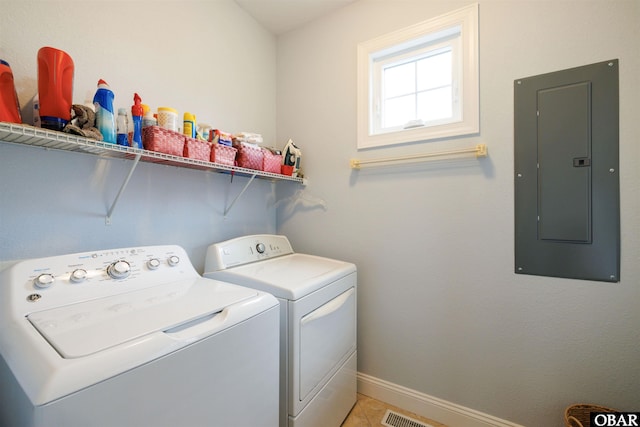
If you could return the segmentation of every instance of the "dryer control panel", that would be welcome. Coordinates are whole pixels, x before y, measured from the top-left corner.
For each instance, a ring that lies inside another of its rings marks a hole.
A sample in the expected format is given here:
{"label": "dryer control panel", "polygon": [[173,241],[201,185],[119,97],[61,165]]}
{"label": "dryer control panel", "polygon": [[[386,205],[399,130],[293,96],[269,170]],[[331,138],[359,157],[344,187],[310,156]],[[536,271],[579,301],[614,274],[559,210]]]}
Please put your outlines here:
{"label": "dryer control panel", "polygon": [[223,270],[232,267],[251,263],[294,253],[290,243],[286,236],[278,235],[267,235],[266,234],[245,236],[219,243],[209,246],[205,262],[205,272],[209,272]]}
{"label": "dryer control panel", "polygon": [[114,249],[65,255],[21,261],[3,271],[0,283],[9,284],[10,289],[4,289],[10,294],[6,301],[22,315],[32,312],[143,289],[167,283],[200,277],[193,267],[184,249],[174,245]]}

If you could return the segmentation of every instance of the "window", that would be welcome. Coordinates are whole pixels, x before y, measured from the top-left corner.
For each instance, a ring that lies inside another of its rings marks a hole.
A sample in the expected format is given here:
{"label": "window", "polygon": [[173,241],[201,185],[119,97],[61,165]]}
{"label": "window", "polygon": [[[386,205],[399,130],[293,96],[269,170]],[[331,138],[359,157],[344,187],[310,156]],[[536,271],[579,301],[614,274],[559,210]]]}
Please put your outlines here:
{"label": "window", "polygon": [[478,58],[478,5],[474,4],[448,14],[358,45],[358,148],[366,148],[476,133],[479,131]]}

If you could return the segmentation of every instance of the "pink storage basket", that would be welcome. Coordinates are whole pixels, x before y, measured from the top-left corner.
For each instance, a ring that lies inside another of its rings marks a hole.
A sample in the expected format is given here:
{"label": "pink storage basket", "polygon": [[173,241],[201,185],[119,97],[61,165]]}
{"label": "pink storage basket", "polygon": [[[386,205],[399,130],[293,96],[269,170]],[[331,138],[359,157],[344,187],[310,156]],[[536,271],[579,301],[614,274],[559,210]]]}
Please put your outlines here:
{"label": "pink storage basket", "polygon": [[185,137],[185,142],[183,155],[184,157],[194,159],[206,161],[210,161],[211,153],[211,145],[208,141],[198,140],[193,138]]}
{"label": "pink storage basket", "polygon": [[263,160],[264,156],[263,151],[260,147],[242,143],[237,145],[238,153],[237,158],[238,166],[245,168],[257,170],[263,170]]}
{"label": "pink storage basket", "polygon": [[235,164],[236,152],[237,152],[236,148],[231,147],[219,144],[213,144],[210,155],[210,161],[216,163],[225,165],[234,166]]}
{"label": "pink storage basket", "polygon": [[270,150],[266,149],[262,149],[263,153],[263,171],[268,172],[280,174],[281,173],[282,155],[280,154],[273,154]]}
{"label": "pink storage basket", "polygon": [[143,144],[144,148],[148,150],[183,157],[185,138],[183,134],[176,132],[157,126],[150,126],[142,128]]}

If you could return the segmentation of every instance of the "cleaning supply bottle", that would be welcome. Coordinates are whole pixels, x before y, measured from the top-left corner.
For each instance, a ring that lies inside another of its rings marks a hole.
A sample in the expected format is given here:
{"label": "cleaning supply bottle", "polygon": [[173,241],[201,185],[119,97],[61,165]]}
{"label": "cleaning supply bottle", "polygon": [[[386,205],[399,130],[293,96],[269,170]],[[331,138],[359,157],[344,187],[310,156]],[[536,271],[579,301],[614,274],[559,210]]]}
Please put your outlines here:
{"label": "cleaning supply bottle", "polygon": [[124,108],[118,108],[117,127],[117,144],[124,146],[129,146],[128,135],[128,123],[127,110]]}
{"label": "cleaning supply bottle", "polygon": [[197,127],[198,128],[196,136],[199,140],[201,138],[206,141],[210,141],[210,135],[213,131],[213,130],[212,126],[206,123],[199,123]]}
{"label": "cleaning supply bottle", "polygon": [[146,112],[143,118],[142,124],[143,128],[145,127],[152,126],[156,126],[158,125],[157,120],[154,115],[153,112],[149,111],[150,112]]}
{"label": "cleaning supply bottle", "polygon": [[196,124],[196,120],[195,115],[191,114],[192,113],[185,112],[183,116],[183,134],[190,138],[196,138],[196,131],[197,129]]}
{"label": "cleaning supply bottle", "polygon": [[[145,119],[149,113],[150,114],[151,114],[151,117],[153,117],[153,113],[151,113],[151,110],[150,106],[146,104],[142,103],[141,103],[143,115],[142,113],[142,127],[145,127]],[[135,100],[134,98],[134,102],[135,104]]]}
{"label": "cleaning supply bottle", "polygon": [[40,128],[42,127],[40,117],[40,110],[39,97],[38,93],[36,93],[32,100],[33,108],[33,126],[36,127]]}
{"label": "cleaning supply bottle", "polygon": [[44,47],[39,50],[37,55],[38,73],[38,88],[41,124],[43,128],[61,131],[71,119],[71,111],[73,96],[74,62],[66,52],[50,47]]}
{"label": "cleaning supply bottle", "polygon": [[178,111],[170,107],[158,107],[157,119],[158,125],[166,129],[176,132],[178,132]]}
{"label": "cleaning supply bottle", "polygon": [[88,108],[95,113],[95,106],[93,102],[93,99],[94,93],[91,92],[93,91],[87,90],[85,94],[85,98],[83,102],[83,105]]}
{"label": "cleaning supply bottle", "polygon": [[98,88],[94,97],[93,102],[95,106],[96,120],[96,128],[102,133],[104,142],[112,143],[116,144],[116,130],[113,104],[114,98],[114,94],[110,89],[108,85],[104,80],[100,79],[98,83]]}
{"label": "cleaning supply bottle", "polygon": [[0,58],[0,121],[16,123],[20,124],[22,122],[19,104],[15,87],[13,75],[9,64]]}
{"label": "cleaning supply bottle", "polygon": [[134,93],[134,104],[131,108],[131,111],[133,123],[133,130],[132,147],[141,149],[143,148],[142,137],[142,125],[143,113],[144,109],[142,105],[140,96],[136,93]]}

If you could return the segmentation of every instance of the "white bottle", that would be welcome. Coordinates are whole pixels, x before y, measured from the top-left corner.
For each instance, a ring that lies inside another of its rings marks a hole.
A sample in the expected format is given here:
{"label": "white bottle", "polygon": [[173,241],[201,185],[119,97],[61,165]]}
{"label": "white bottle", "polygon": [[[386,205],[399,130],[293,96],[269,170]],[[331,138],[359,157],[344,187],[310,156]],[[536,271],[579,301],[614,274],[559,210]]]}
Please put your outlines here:
{"label": "white bottle", "polygon": [[128,133],[128,123],[127,108],[118,108],[117,125],[117,144],[124,146],[129,146]]}
{"label": "white bottle", "polygon": [[33,123],[34,127],[42,128],[41,127],[40,112],[39,95],[37,92],[33,99]]}

